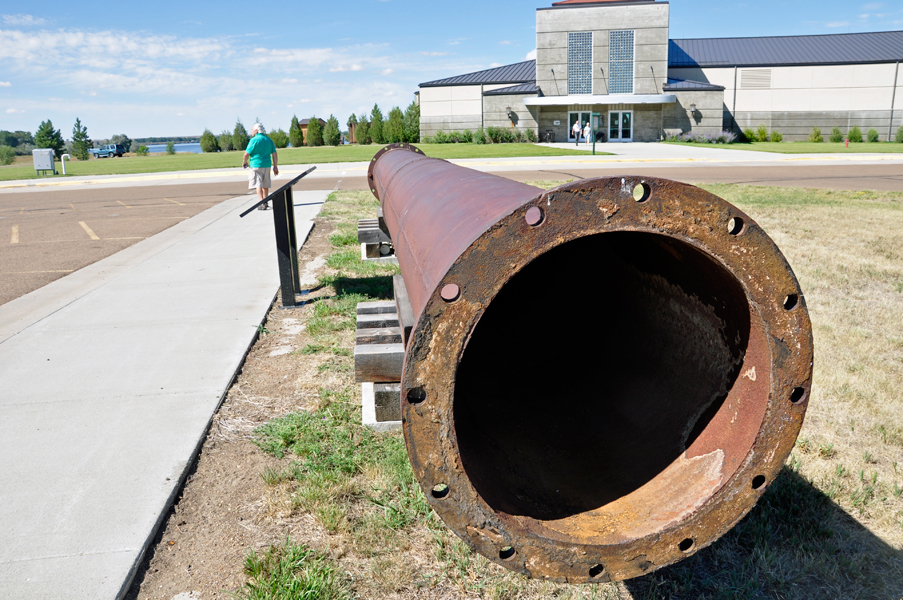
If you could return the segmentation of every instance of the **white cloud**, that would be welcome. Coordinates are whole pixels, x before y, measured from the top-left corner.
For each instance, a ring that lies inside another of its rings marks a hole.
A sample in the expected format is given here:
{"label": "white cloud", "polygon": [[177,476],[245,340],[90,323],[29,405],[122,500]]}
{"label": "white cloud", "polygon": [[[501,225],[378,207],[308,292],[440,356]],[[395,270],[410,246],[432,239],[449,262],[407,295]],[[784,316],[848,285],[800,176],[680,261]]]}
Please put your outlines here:
{"label": "white cloud", "polygon": [[538,50],[534,49],[527,53],[525,60],[535,60],[537,56],[537,51]]}
{"label": "white cloud", "polygon": [[[319,48],[268,48],[259,36],[184,37],[135,31],[33,30],[0,27],[0,88],[15,87],[27,95],[16,102],[29,106],[27,115],[17,107],[7,110],[5,128],[28,129],[28,115],[39,114],[67,123],[79,116],[97,138],[126,130],[132,136],[198,134],[206,127],[216,131],[232,125],[238,115],[247,123],[256,115],[282,111],[286,127],[295,106],[307,117],[314,114],[349,114],[355,107],[377,103],[387,110],[396,104],[407,105],[420,82],[449,75],[474,71],[485,67],[442,52],[420,52],[399,44],[356,44]],[[299,100],[286,90],[296,90],[303,83],[306,97]],[[269,81],[255,86],[262,78]]]}
{"label": "white cloud", "polygon": [[494,62],[489,65],[490,68],[494,68],[498,67],[503,66],[502,63]]}
{"label": "white cloud", "polygon": [[862,6],[861,9],[867,11],[872,11],[877,10],[883,7],[885,5],[882,3],[869,3]]}
{"label": "white cloud", "polygon": [[363,67],[359,64],[352,64],[350,65],[341,65],[329,68],[329,72],[338,73],[352,71],[362,71]]}
{"label": "white cloud", "polygon": [[508,40],[506,40],[498,42],[499,45],[511,45],[512,43],[512,42]]}
{"label": "white cloud", "polygon": [[23,14],[19,14],[13,15],[5,14],[0,16],[5,24],[11,26],[38,26],[46,24],[46,20],[41,18],[37,18],[31,15]]}
{"label": "white cloud", "polygon": [[836,21],[834,22],[830,22],[825,24],[826,27],[831,28],[837,28],[850,26],[848,21]]}

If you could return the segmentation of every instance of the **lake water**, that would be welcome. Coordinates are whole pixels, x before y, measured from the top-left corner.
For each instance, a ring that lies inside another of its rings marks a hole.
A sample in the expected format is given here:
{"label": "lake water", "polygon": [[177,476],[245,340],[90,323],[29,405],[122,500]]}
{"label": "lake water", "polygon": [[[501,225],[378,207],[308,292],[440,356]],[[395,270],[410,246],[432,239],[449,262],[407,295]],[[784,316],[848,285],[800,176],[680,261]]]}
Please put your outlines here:
{"label": "lake water", "polygon": [[[192,153],[202,153],[201,147],[199,143],[175,143],[174,146],[175,152]],[[149,153],[166,153],[166,144],[154,144],[148,146]]]}

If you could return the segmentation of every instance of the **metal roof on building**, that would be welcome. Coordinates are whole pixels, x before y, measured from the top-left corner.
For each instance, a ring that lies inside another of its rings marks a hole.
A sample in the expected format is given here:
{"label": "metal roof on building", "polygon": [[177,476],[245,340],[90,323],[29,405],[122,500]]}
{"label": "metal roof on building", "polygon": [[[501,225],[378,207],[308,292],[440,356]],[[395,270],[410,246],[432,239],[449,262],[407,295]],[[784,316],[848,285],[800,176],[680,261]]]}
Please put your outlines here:
{"label": "metal roof on building", "polygon": [[726,87],[709,83],[691,80],[685,80],[669,78],[663,87],[663,91],[688,91],[724,91]]}
{"label": "metal roof on building", "polygon": [[882,63],[903,61],[903,31],[799,36],[743,38],[679,39],[669,40],[669,67],[793,66],[797,65]]}
{"label": "metal roof on building", "polygon": [[429,87],[488,84],[523,83],[535,81],[536,65],[535,59],[513,64],[443,79],[422,83],[419,87]]}
{"label": "metal roof on building", "polygon": [[541,89],[533,82],[526,82],[513,86],[487,91],[483,93],[484,96],[497,95],[531,94],[539,93],[541,96]]}

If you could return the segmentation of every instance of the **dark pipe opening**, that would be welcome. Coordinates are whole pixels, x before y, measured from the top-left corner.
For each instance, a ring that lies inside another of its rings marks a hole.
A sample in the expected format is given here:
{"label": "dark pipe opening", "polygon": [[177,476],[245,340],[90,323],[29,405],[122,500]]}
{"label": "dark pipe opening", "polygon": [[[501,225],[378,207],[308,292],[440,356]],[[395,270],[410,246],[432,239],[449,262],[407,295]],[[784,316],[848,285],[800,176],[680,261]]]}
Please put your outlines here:
{"label": "dark pipe opening", "polygon": [[739,375],[750,332],[750,308],[740,283],[713,258],[688,244],[666,236],[633,232],[597,234],[564,244],[535,259],[507,283],[486,310],[471,336],[457,371],[454,404],[454,428],[464,469],[480,495],[496,511],[543,520],[559,519],[598,508],[645,485],[682,454],[704,430],[719,408]]}

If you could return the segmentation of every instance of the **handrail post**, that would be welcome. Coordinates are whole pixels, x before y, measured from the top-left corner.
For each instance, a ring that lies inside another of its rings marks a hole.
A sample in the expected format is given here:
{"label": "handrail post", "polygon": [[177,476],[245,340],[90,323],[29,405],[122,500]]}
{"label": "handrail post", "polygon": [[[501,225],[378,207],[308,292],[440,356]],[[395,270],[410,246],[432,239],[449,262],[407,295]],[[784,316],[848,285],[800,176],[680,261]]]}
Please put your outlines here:
{"label": "handrail post", "polygon": [[312,167],[265,198],[259,201],[242,213],[239,217],[244,217],[258,207],[272,200],[278,265],[283,308],[294,308],[303,306],[305,302],[298,302],[297,295],[301,293],[298,257],[299,250],[295,222],[292,185],[317,168]]}

